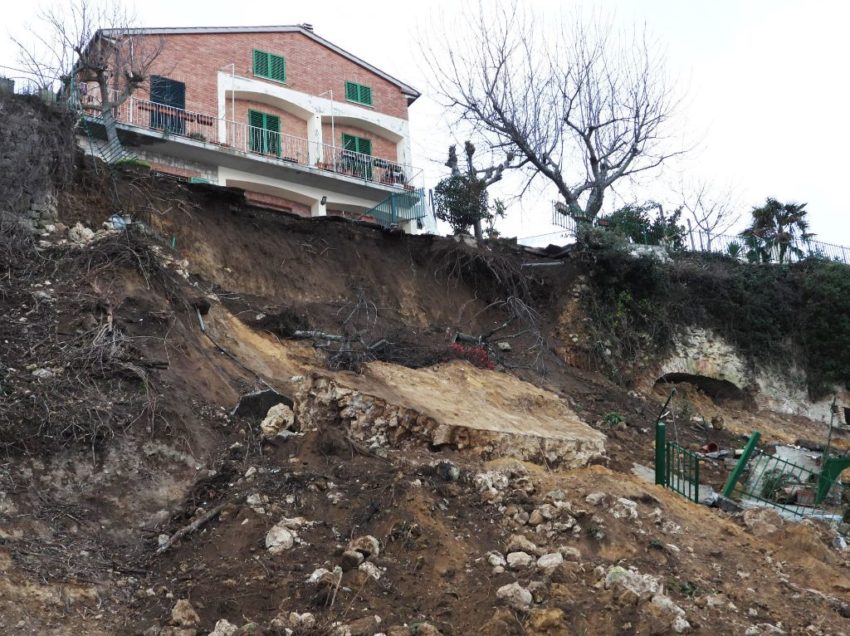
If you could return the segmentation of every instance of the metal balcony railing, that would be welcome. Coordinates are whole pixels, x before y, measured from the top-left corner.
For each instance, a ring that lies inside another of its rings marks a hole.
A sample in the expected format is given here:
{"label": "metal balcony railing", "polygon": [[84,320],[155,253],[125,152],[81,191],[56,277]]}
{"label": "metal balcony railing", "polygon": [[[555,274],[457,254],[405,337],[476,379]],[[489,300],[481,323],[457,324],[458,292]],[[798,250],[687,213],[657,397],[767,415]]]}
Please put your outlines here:
{"label": "metal balcony railing", "polygon": [[[120,123],[161,132],[163,136],[191,139],[248,155],[259,155],[282,164],[294,164],[413,191],[416,182],[421,179],[422,171],[393,160],[359,153],[337,146],[251,126],[246,123],[227,120],[223,121],[213,115],[176,108],[132,97],[116,108],[115,118]],[[93,112],[92,104],[87,105],[84,99],[83,106]]]}

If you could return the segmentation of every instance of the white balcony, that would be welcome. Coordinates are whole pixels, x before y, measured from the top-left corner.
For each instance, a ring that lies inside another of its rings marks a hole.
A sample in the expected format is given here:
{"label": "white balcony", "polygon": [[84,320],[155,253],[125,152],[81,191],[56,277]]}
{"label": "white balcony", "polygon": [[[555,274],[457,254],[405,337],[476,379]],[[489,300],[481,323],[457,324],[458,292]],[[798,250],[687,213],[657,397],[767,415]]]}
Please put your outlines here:
{"label": "white balcony", "polygon": [[[317,172],[390,190],[409,191],[417,188],[422,178],[422,171],[394,160],[354,152],[333,144],[328,144],[250,126],[246,123],[220,119],[214,115],[169,107],[146,100],[131,97],[115,110],[115,118],[120,125],[154,135],[161,139],[216,149],[288,168],[302,168],[310,172]],[[97,112],[90,108],[89,113],[95,117]]]}

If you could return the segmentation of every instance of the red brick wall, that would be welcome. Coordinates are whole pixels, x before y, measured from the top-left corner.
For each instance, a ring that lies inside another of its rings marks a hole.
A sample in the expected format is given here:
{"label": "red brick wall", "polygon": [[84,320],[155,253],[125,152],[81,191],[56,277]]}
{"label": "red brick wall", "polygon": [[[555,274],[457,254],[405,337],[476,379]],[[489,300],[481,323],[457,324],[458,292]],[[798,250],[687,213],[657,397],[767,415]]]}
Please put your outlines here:
{"label": "red brick wall", "polygon": [[[343,146],[342,141],[342,135],[347,134],[369,139],[372,143],[372,156],[397,161],[397,146],[395,142],[383,138],[373,133],[348,125],[340,125],[335,125],[336,145],[341,148]],[[325,144],[332,144],[332,128],[330,123],[323,123],[322,137]]]}
{"label": "red brick wall", "polygon": [[194,170],[170,165],[152,161],[147,162],[152,170],[180,177],[188,178],[201,176],[201,174],[198,170]]}
{"label": "red brick wall", "polygon": [[[234,33],[230,34],[192,34],[168,35],[164,37],[164,48],[150,69],[150,74],[162,75],[186,83],[186,109],[213,114],[218,113],[217,71],[230,71],[229,64],[235,63],[236,74],[245,77],[253,77],[252,50],[257,48],[286,58],[286,87],[312,95],[317,95],[333,89],[334,99],[343,101],[345,97],[345,81],[352,81],[372,87],[373,106],[364,108],[400,118],[407,118],[407,99],[395,85],[300,33]],[[380,60],[374,60],[375,65],[380,67]],[[158,40],[160,36],[144,36]],[[278,82],[256,78],[274,84]]]}

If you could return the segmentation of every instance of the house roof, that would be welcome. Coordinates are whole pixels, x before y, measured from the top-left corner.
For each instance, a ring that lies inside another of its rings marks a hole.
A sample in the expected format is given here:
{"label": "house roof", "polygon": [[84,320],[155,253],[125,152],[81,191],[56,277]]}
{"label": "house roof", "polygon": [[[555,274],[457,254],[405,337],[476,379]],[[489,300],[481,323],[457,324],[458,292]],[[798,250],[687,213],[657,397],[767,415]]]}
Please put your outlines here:
{"label": "house roof", "polygon": [[310,25],[281,25],[275,26],[217,27],[177,27],[155,28],[103,29],[99,30],[98,34],[108,37],[119,35],[164,35],[243,33],[300,33],[379,76],[397,86],[408,99],[408,105],[412,104],[421,94],[416,89],[401,81],[314,33]]}

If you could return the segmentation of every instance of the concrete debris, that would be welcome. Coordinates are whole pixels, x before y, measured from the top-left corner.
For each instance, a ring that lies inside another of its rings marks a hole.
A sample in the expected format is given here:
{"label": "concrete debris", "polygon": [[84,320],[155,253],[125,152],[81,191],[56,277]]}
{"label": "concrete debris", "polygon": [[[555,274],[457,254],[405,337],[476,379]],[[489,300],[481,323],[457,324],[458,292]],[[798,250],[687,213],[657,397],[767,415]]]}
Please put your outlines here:
{"label": "concrete debris", "polygon": [[598,492],[588,494],[585,498],[585,502],[590,505],[595,506],[601,506],[605,504],[607,500],[607,496],[606,493]]}
{"label": "concrete debris", "polygon": [[623,498],[618,498],[611,509],[611,513],[614,518],[634,520],[638,519],[637,503],[629,499]]}
{"label": "concrete debris", "polygon": [[496,597],[505,604],[514,609],[519,610],[524,610],[529,608],[533,601],[532,593],[527,589],[523,587],[518,583],[514,582],[503,586],[499,588],[496,593]]}
{"label": "concrete debris", "polygon": [[779,514],[774,510],[767,508],[754,508],[746,510],[742,513],[742,521],[752,532],[755,536],[764,536],[777,532],[784,522]]}

